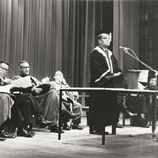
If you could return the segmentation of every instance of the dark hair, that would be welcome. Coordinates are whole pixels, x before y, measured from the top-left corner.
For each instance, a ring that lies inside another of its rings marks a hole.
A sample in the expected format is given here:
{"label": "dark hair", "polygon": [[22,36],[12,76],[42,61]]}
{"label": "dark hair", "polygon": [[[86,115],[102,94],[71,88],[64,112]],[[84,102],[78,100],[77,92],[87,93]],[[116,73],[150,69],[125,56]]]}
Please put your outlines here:
{"label": "dark hair", "polygon": [[102,38],[102,34],[100,34],[97,36],[97,40],[101,39]]}
{"label": "dark hair", "polygon": [[29,63],[27,61],[23,60],[19,62],[19,66],[23,63]]}
{"label": "dark hair", "polygon": [[97,40],[103,39],[102,38],[103,36],[107,36],[106,37],[110,35],[106,33],[102,33],[97,36]]}
{"label": "dark hair", "polygon": [[4,61],[0,61],[0,64],[4,64],[3,63],[9,66],[9,63],[8,63]]}
{"label": "dark hair", "polygon": [[155,76],[155,72],[151,71],[149,71],[148,76],[148,84],[150,80],[151,79],[157,77]]}

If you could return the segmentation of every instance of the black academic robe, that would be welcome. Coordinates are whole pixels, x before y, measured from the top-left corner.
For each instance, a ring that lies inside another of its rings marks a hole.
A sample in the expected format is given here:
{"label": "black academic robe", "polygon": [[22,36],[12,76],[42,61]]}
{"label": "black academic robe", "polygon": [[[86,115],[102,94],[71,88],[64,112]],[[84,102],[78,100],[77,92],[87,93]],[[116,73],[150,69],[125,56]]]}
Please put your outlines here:
{"label": "black academic robe", "polygon": [[[90,122],[89,124],[91,129],[97,130],[101,130],[106,126],[114,124],[118,122],[120,110],[117,101],[117,93],[113,92],[97,91],[99,92],[91,92],[90,95]],[[111,89],[115,85],[121,82],[123,82],[123,75],[113,78],[113,74],[117,72],[122,72],[118,67],[116,58],[110,50],[108,50],[109,58],[111,59],[112,71],[111,73],[111,71],[108,62],[109,64],[107,57],[105,53],[101,48],[97,46],[91,53],[90,56],[90,87],[111,87]]]}

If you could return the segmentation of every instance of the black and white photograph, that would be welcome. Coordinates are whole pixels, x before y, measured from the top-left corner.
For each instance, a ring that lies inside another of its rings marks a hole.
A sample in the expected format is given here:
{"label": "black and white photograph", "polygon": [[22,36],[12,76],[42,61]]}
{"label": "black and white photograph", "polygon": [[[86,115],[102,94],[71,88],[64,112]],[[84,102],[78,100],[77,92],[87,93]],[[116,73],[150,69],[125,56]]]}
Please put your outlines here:
{"label": "black and white photograph", "polygon": [[0,0],[0,158],[134,158],[158,158],[158,137],[158,62],[158,0]]}

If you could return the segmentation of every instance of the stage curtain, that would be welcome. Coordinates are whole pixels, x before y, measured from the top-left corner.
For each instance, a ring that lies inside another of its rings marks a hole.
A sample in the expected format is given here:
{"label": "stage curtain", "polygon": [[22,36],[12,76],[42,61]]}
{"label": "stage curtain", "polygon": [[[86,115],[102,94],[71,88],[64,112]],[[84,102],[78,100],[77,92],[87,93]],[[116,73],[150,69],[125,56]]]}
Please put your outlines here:
{"label": "stage curtain", "polygon": [[[157,62],[158,58],[158,52],[157,54],[158,48],[158,1],[154,0],[152,1],[141,1],[140,4],[140,42],[140,59],[150,66],[151,67],[156,70],[158,70],[158,66]],[[149,72],[151,73],[149,77],[153,77],[154,76],[154,72],[153,71]],[[145,66],[141,64],[140,63],[140,67],[145,70]]]}
{"label": "stage curtain", "polygon": [[10,69],[8,75],[9,79],[13,76],[18,73],[18,65],[19,61],[24,60],[29,61],[31,68],[31,75],[35,76],[39,79],[48,76],[53,80],[55,71],[59,70],[63,72],[66,79],[70,86],[87,86],[89,81],[89,55],[91,51],[94,47],[95,39],[95,1],[84,0],[0,0],[0,53],[1,57],[0,60],[4,60],[10,63]]}
{"label": "stage curtain", "polygon": [[[119,66],[124,70],[125,74],[127,70],[132,69],[139,69],[139,62],[137,61],[129,55],[125,53],[122,49],[119,48],[120,46],[127,47],[133,50],[138,57],[139,57],[139,1],[135,0],[130,0],[126,1],[122,0],[117,0],[119,1],[114,1],[114,15],[113,20],[114,20],[113,43],[113,50],[119,62]],[[129,52],[132,54],[133,54],[130,50]]]}

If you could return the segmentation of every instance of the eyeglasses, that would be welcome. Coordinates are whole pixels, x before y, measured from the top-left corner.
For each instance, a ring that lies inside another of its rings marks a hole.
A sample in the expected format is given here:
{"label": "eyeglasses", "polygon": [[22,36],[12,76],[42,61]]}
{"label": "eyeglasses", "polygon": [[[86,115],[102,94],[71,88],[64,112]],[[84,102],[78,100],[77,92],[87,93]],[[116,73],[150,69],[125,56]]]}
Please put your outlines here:
{"label": "eyeglasses", "polygon": [[63,74],[55,74],[55,76],[63,76]]}
{"label": "eyeglasses", "polygon": [[105,38],[107,37],[103,38],[100,39],[112,40],[110,39],[112,38]]}
{"label": "eyeglasses", "polygon": [[7,73],[8,71],[9,70],[5,68],[1,66],[0,66],[1,69],[6,71]]}
{"label": "eyeglasses", "polygon": [[20,68],[25,69],[30,69],[30,66],[22,67],[21,65]]}

